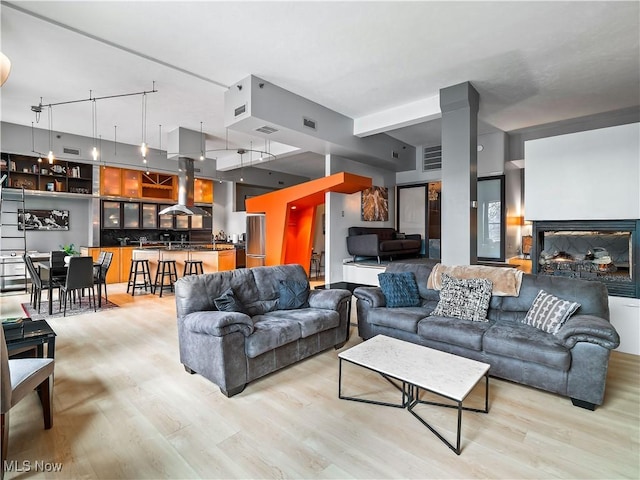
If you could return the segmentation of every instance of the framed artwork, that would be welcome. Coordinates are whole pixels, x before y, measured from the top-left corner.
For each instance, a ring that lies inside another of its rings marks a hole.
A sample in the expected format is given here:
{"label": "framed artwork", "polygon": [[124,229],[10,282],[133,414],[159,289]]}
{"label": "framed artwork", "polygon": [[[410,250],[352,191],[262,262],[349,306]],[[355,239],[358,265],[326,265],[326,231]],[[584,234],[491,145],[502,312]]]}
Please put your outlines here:
{"label": "framed artwork", "polygon": [[61,210],[57,209],[49,210],[37,210],[32,209],[28,210],[20,210],[18,213],[18,230],[41,230],[50,231],[69,230],[69,210]]}
{"label": "framed artwork", "polygon": [[373,186],[373,187],[366,189],[361,192],[361,219],[364,221],[389,221],[388,198],[388,188]]}

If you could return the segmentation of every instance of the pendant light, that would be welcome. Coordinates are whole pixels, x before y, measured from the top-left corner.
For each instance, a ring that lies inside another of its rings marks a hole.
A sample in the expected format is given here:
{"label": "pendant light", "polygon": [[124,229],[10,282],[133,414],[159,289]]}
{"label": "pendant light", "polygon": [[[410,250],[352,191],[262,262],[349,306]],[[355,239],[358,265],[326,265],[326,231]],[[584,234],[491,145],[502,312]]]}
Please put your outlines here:
{"label": "pendant light", "polygon": [[114,156],[117,156],[117,125],[114,125]]}
{"label": "pendant light", "polygon": [[204,161],[205,157],[205,145],[203,133],[203,122],[200,122],[200,136],[201,144],[200,161]]}
{"label": "pendant light", "polygon": [[[99,156],[99,152],[97,146],[97,106],[96,101],[94,98],[92,101],[92,134],[93,144],[92,153],[92,157],[94,161],[98,161]],[[91,97],[91,90],[90,92],[90,99]]]}
{"label": "pendant light", "polygon": [[49,134],[49,149],[48,158],[49,164],[53,164],[55,158],[52,150],[53,146],[52,121],[53,123],[52,116],[52,107],[49,107],[48,112]]}
{"label": "pendant light", "polygon": [[146,99],[146,92],[142,96],[142,134],[141,151],[143,159],[143,163],[146,164],[147,162],[146,156],[148,151],[148,147],[146,141],[146,112],[147,108]]}

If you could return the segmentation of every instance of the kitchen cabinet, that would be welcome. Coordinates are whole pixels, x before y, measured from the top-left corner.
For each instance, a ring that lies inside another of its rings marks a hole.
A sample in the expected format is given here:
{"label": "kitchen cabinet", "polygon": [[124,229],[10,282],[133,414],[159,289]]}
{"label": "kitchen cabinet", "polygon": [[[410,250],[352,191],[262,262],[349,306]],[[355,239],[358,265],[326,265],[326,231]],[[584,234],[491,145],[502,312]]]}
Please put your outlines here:
{"label": "kitchen cabinet", "polygon": [[206,203],[210,204],[213,203],[213,180],[202,179],[196,178],[194,181],[194,202],[199,203]]}
{"label": "kitchen cabinet", "polygon": [[[173,215],[159,215],[159,229],[174,229]],[[159,211],[169,206],[170,205],[161,205],[158,207]]]}
{"label": "kitchen cabinet", "polygon": [[122,281],[127,281],[128,277],[126,277],[121,281],[121,270],[120,266],[121,260],[121,248],[115,247],[81,247],[80,250],[81,255],[86,256],[91,256],[96,262],[101,251],[109,252],[113,254],[112,261],[107,274],[106,283],[110,284],[115,283],[119,283]]}
{"label": "kitchen cabinet", "polygon": [[142,174],[141,193],[143,198],[153,198],[160,199],[177,200],[177,176],[151,172]]}
{"label": "kitchen cabinet", "polygon": [[133,202],[123,202],[122,206],[123,218],[123,227],[126,229],[136,229],[140,227],[140,204]]}
{"label": "kitchen cabinet", "polygon": [[116,229],[121,228],[122,223],[121,220],[121,202],[113,201],[102,201],[102,229]]}
{"label": "kitchen cabinet", "polygon": [[176,216],[175,217],[175,228],[178,230],[188,230],[189,228],[189,221],[190,217],[186,215],[178,215]]}
{"label": "kitchen cabinet", "polygon": [[9,188],[23,188],[27,190],[92,194],[92,185],[93,169],[92,165],[65,161],[56,159],[53,164],[49,164],[46,158],[1,153],[0,158],[0,174],[6,174],[7,178],[3,186]]}
{"label": "kitchen cabinet", "polygon": [[109,167],[104,167],[100,169],[100,186],[101,195],[106,196],[122,196],[121,172],[121,168]]}
{"label": "kitchen cabinet", "polygon": [[148,204],[142,203],[142,229],[156,229],[158,226],[157,204]]}
{"label": "kitchen cabinet", "polygon": [[141,198],[141,172],[136,170],[123,169],[121,173],[122,177],[122,195],[126,197],[137,198]]}

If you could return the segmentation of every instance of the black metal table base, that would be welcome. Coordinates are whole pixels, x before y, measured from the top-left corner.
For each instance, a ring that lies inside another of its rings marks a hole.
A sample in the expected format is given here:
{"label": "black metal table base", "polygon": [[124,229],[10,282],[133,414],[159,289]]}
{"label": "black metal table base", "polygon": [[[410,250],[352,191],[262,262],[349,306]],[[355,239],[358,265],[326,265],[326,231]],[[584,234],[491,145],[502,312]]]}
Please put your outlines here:
{"label": "black metal table base", "polygon": [[[396,388],[402,392],[402,403],[398,404],[366,399],[355,397],[343,396],[341,387],[342,373],[342,358],[339,358],[339,387],[338,396],[341,399],[397,408],[405,408],[447,446],[459,456],[461,453],[461,430],[462,410],[480,413],[488,413],[489,385],[489,375],[485,373],[485,404],[484,409],[469,408],[462,405],[463,402],[451,399],[456,404],[448,404],[426,401],[419,399],[421,388],[405,381],[399,380],[362,365],[354,364],[359,366],[378,373]],[[457,421],[456,444],[455,446],[418,414],[413,410],[418,404],[422,404],[457,409]],[[422,390],[439,395],[445,398],[449,398],[444,395],[422,388]],[[401,387],[395,384],[393,380],[401,382]]]}

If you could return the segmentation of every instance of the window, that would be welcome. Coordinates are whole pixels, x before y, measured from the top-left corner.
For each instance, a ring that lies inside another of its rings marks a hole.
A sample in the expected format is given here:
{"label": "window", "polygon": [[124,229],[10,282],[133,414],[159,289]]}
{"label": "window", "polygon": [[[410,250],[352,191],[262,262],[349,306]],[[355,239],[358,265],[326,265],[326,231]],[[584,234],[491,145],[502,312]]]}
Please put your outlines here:
{"label": "window", "polygon": [[478,201],[477,220],[477,254],[478,260],[493,261],[504,261],[505,257],[505,207],[504,176],[479,178],[477,192]]}

